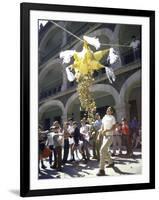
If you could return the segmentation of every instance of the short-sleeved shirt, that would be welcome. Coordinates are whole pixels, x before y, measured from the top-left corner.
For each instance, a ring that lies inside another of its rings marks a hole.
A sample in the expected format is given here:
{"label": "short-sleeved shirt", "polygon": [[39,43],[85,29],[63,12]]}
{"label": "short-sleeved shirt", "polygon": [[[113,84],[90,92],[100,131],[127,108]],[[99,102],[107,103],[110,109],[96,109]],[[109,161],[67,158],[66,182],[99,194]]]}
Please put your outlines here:
{"label": "short-sleeved shirt", "polygon": [[129,135],[129,128],[127,124],[123,124],[125,125],[122,125],[122,134],[125,135]]}
{"label": "short-sleeved shirt", "polygon": [[[114,116],[112,115],[105,115],[102,120],[102,123],[104,130],[109,129],[111,129],[113,126],[114,125],[116,124],[116,121]],[[108,133],[107,131],[105,135],[113,135],[113,131],[109,131]]]}
{"label": "short-sleeved shirt", "polygon": [[93,126],[97,132],[101,127],[102,125],[102,120],[100,119],[101,120],[96,120],[93,125]]}
{"label": "short-sleeved shirt", "polygon": [[61,146],[62,146],[62,137],[63,136],[59,135],[59,133],[53,133],[53,144],[55,148]]}
{"label": "short-sleeved shirt", "polygon": [[47,141],[48,139],[48,145],[50,146],[54,145],[53,139],[54,133],[53,132],[49,132],[47,137],[48,137]]}
{"label": "short-sleeved shirt", "polygon": [[82,137],[82,139],[89,141],[90,137],[89,132],[89,126],[85,125],[83,125],[82,127],[81,125],[80,132],[80,133]]}
{"label": "short-sleeved shirt", "polygon": [[136,41],[132,41],[130,45],[130,47],[134,48],[132,49],[137,49],[139,47],[140,43],[140,41],[138,40],[134,40]]}

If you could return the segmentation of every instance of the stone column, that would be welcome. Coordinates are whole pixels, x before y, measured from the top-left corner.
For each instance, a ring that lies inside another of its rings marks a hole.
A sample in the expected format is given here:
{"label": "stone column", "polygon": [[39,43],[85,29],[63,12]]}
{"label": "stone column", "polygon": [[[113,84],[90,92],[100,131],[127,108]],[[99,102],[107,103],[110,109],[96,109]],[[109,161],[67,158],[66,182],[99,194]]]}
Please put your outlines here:
{"label": "stone column", "polygon": [[67,113],[64,112],[62,116],[61,115],[62,123],[66,121],[67,121]]}
{"label": "stone column", "polygon": [[126,103],[123,103],[115,106],[116,114],[117,119],[115,119],[119,122],[121,122],[121,120],[123,117],[127,119],[127,108],[126,110],[127,106]]}
{"label": "stone column", "polygon": [[65,70],[65,66],[62,66],[62,71],[63,81],[62,82],[61,91],[65,91],[67,88],[67,84],[68,80],[67,79],[67,75]]}

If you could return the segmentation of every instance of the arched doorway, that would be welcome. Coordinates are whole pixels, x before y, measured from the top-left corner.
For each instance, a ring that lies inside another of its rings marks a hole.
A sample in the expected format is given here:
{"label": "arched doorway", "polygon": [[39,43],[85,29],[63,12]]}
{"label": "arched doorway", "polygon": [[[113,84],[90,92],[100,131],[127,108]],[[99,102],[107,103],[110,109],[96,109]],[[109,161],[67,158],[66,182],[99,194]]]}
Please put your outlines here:
{"label": "arched doorway", "polygon": [[[98,112],[102,115],[100,116],[104,116],[106,109],[106,107],[111,105],[111,106],[115,107],[118,104],[119,100],[118,102],[119,95],[115,88],[114,89],[111,85],[99,84],[94,84],[90,90],[93,94],[93,96],[95,100],[97,108],[97,112]],[[65,107],[65,113],[67,113],[67,117],[73,117],[75,121],[80,121],[80,119],[83,115],[83,112],[80,107],[80,102],[78,98],[78,94],[76,93],[72,95],[68,100]]]}
{"label": "arched doorway", "polygon": [[63,67],[59,59],[57,59],[47,64],[47,66],[40,72],[39,77],[39,91],[40,99],[46,98],[46,97],[54,95],[59,92],[60,92],[62,87],[64,78]]}
{"label": "arched doorway", "polygon": [[39,111],[39,122],[43,127],[45,130],[49,129],[53,121],[59,121],[61,123],[63,119],[64,111],[64,107],[62,103],[58,100],[53,100],[49,101],[40,106]]}
{"label": "arched doorway", "polygon": [[139,70],[133,74],[126,80],[121,89],[120,93],[120,97],[121,103],[125,105],[126,111],[126,115],[125,117],[129,120],[130,120],[134,117],[136,117],[140,122],[141,120],[141,106],[142,108],[141,101],[141,70]]}

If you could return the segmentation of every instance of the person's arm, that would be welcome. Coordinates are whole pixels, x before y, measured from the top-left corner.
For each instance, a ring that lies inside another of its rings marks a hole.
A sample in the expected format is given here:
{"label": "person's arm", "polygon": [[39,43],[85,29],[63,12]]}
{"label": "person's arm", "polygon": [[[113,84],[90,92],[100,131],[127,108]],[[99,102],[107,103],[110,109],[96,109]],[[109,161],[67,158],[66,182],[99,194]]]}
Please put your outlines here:
{"label": "person's arm", "polygon": [[101,137],[102,135],[103,137],[103,133],[104,127],[102,123],[101,129],[98,130],[97,142],[98,141],[99,141]]}
{"label": "person's arm", "polygon": [[138,42],[137,47],[140,48],[140,40],[138,40]]}
{"label": "person's arm", "polygon": [[66,131],[65,129],[64,134],[67,136],[65,137],[70,137],[70,134],[67,129]]}
{"label": "person's arm", "polygon": [[130,42],[129,47],[132,47],[133,49],[133,42]]}
{"label": "person's arm", "polygon": [[115,129],[115,124],[111,127],[113,128],[107,129],[106,130],[105,128],[104,133],[112,131],[116,130]]}

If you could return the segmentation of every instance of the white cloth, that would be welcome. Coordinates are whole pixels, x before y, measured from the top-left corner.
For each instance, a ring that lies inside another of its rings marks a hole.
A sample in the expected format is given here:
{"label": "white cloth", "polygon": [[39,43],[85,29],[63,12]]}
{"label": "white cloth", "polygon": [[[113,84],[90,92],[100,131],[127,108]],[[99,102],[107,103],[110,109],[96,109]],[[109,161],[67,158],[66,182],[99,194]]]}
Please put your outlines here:
{"label": "white cloth", "polygon": [[66,69],[67,79],[71,82],[75,80],[75,76],[74,75],[70,70],[69,68],[72,66],[69,66],[67,67],[66,67],[65,71]]}
{"label": "white cloth", "polygon": [[116,78],[116,77],[112,68],[108,67],[105,67],[105,71],[107,76],[110,83],[112,83],[112,80],[114,82]]}
{"label": "white cloth", "polygon": [[60,58],[63,59],[63,63],[69,63],[71,61],[71,57],[74,55],[75,51],[76,50],[68,50],[60,52]]}
{"label": "white cloth", "polygon": [[[76,52],[79,58],[82,59],[84,58],[86,53],[87,53],[87,50],[84,46],[82,50],[83,51],[77,52]],[[92,50],[91,52],[93,53]]]}
{"label": "white cloth", "polygon": [[113,64],[118,60],[119,56],[118,56],[113,48],[110,48],[109,50],[109,54],[107,59],[108,59],[110,64],[112,65]]}
{"label": "white cloth", "polygon": [[137,49],[139,47],[140,43],[140,41],[138,40],[134,40],[136,41],[132,41],[130,44],[130,48],[131,46],[133,49]]}
{"label": "white cloth", "polygon": [[[102,122],[102,123],[104,130],[109,129],[111,129],[113,126],[114,125],[116,124],[116,121],[114,116],[112,115],[107,115],[107,114],[103,117]],[[108,131],[110,132],[106,132],[106,135],[113,135],[113,131]]]}
{"label": "white cloth", "polygon": [[96,48],[96,50],[99,49],[101,44],[100,43],[98,38],[94,37],[83,36],[83,39],[87,42],[89,43],[87,44],[90,44]]}

